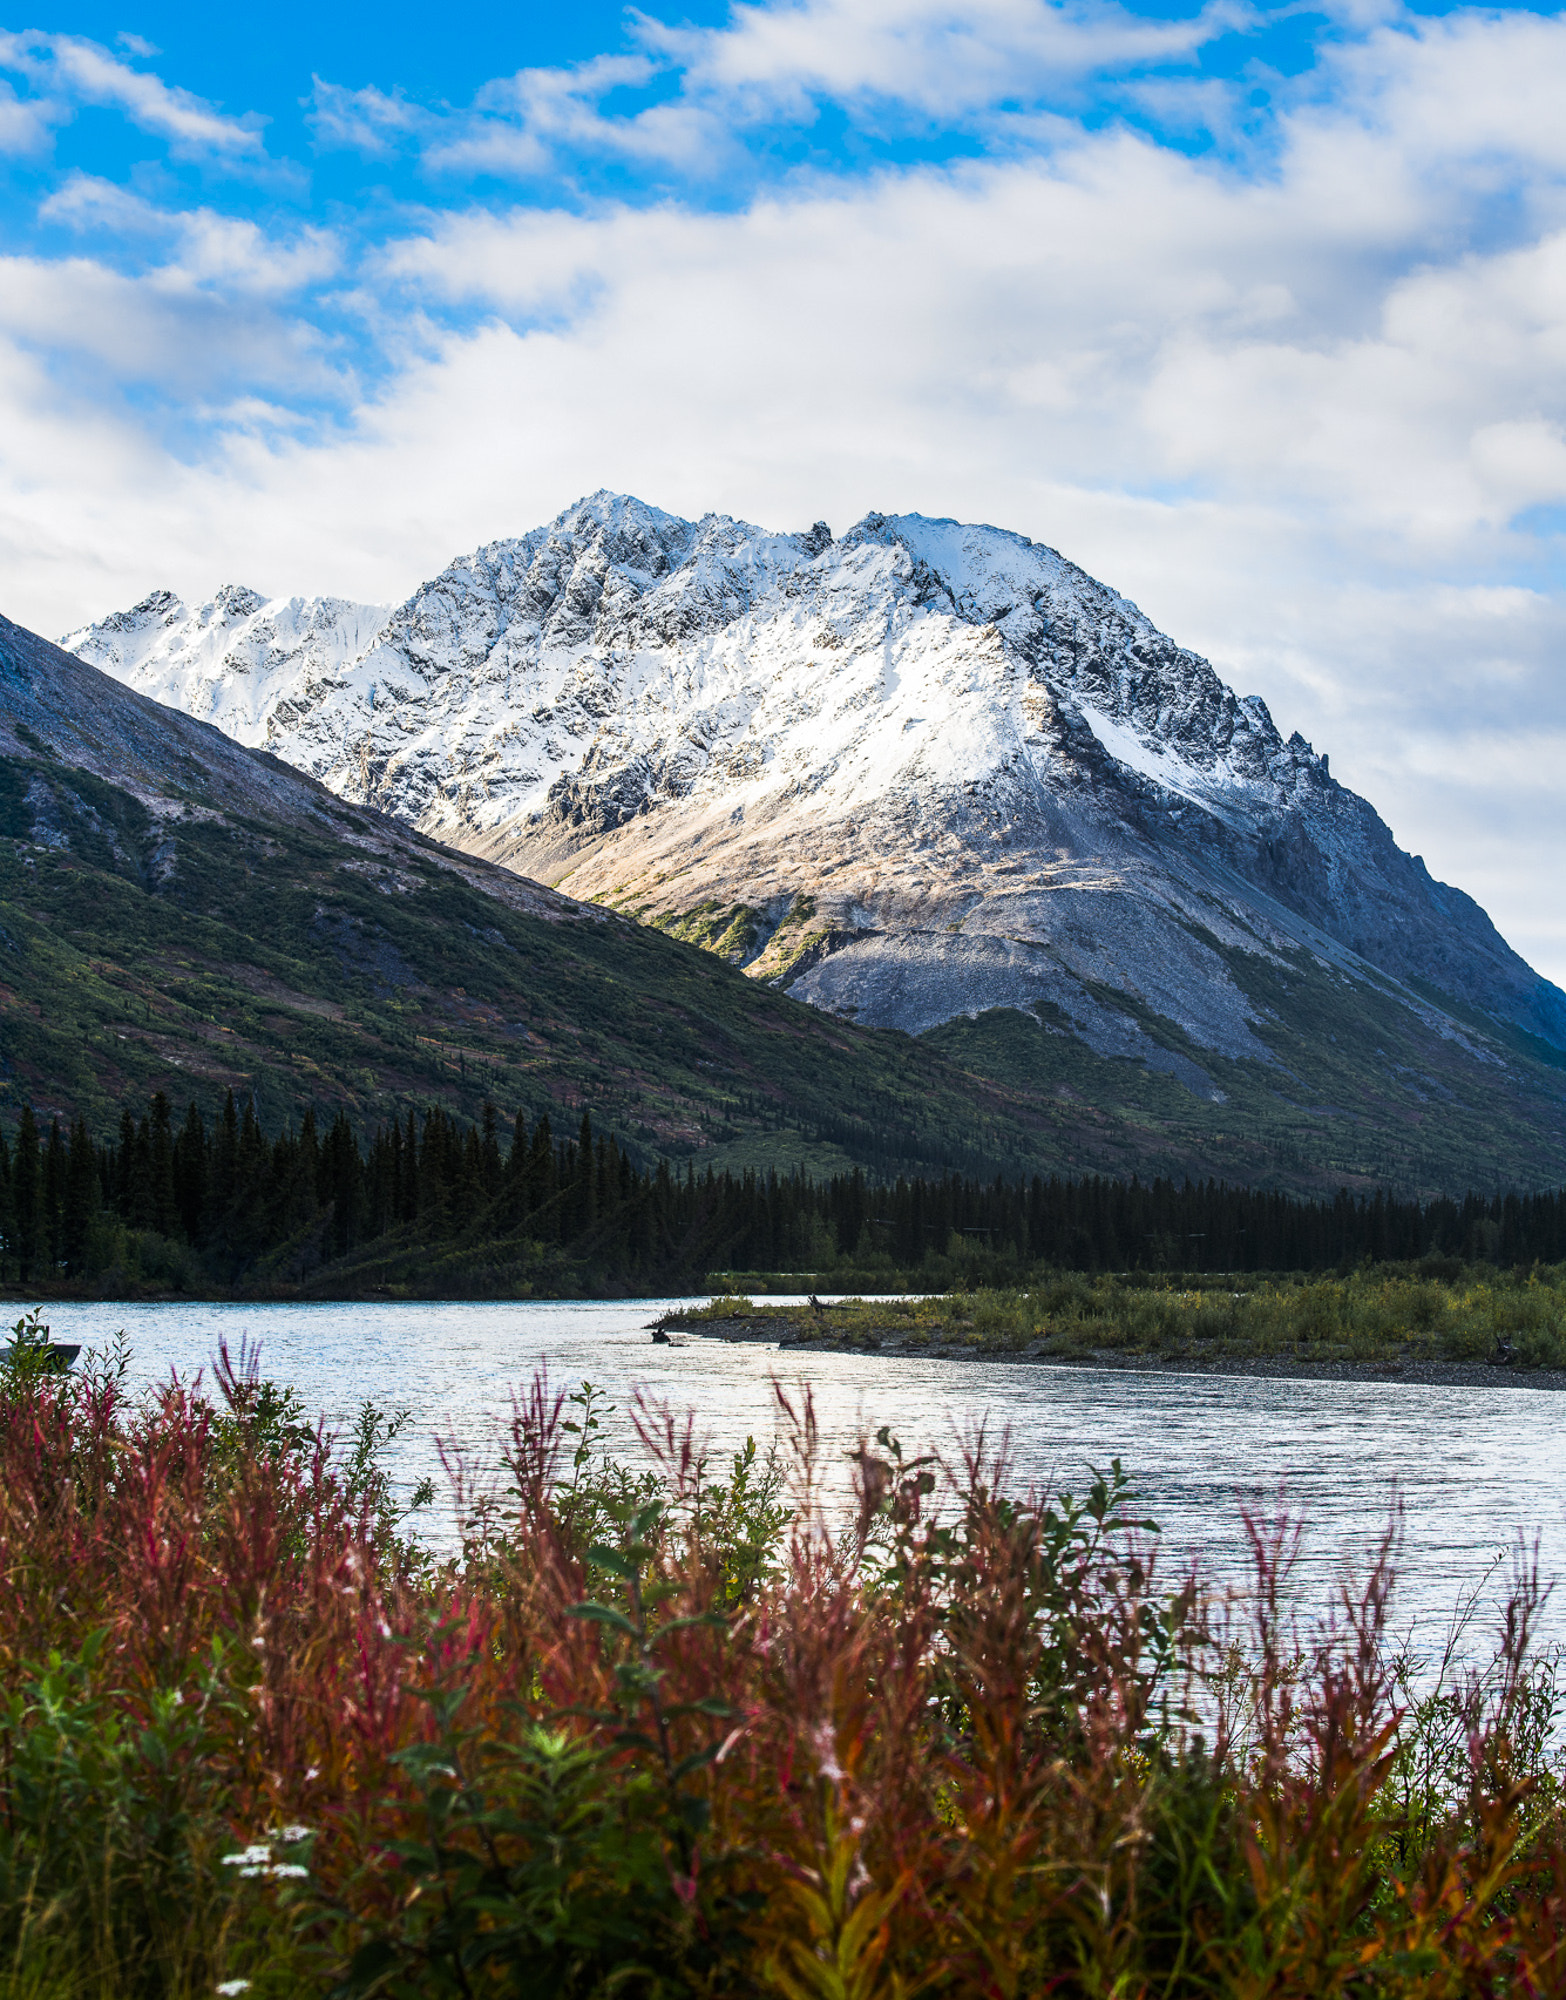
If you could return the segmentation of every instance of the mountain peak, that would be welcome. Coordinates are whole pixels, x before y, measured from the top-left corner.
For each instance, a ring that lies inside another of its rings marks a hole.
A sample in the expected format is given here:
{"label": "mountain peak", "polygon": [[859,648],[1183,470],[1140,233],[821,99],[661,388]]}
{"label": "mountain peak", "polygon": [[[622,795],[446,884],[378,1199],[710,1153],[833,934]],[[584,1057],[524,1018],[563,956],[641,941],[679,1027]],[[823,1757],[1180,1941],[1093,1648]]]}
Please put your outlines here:
{"label": "mountain peak", "polygon": [[1240,971],[1303,952],[1349,981],[1387,975],[1406,983],[1411,1007],[1432,988],[1566,1048],[1566,1000],[1511,953],[1475,904],[1429,879],[1297,731],[1284,741],[1259,697],[1237,698],[1206,661],[1164,636],[1134,604],[1044,544],[995,526],[872,511],[836,540],[826,524],[779,534],[719,512],[691,521],[601,488],[539,528],[461,556],[394,611],[301,598],[264,604],[236,588],[192,612],[172,600],[71,636],[83,657],[439,837],[702,941],[820,1007],[915,1031],[1001,1007],[1041,1010],[1095,1047],[1152,1064],[1161,1022],[1179,1037],[1186,1080],[1200,1092],[1201,1053],[1270,1065],[1264,1013]]}

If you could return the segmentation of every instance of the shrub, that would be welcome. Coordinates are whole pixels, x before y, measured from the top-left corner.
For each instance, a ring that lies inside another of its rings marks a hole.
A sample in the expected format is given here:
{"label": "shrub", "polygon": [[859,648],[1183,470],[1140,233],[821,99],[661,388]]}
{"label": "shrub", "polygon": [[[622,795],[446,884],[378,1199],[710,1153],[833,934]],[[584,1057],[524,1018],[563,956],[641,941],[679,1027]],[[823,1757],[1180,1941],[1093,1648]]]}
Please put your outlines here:
{"label": "shrub", "polygon": [[1392,1541],[1319,1626],[1296,1628],[1284,1611],[1297,1528],[1252,1521],[1253,1588],[1239,1607],[1209,1604],[1195,1576],[1162,1574],[1156,1534],[1116,1465],[1079,1495],[1018,1495],[984,1437],[951,1467],[907,1456],[885,1430],[857,1447],[846,1501],[807,1401],[780,1399],[781,1447],[710,1465],[685,1418],[639,1405],[646,1466],[618,1465],[601,1450],[602,1398],[533,1384],[514,1411],[501,1486],[484,1490],[453,1464],[461,1545],[442,1558],[419,1552],[392,1507],[377,1453],[396,1418],[369,1409],[343,1444],[324,1437],[247,1356],[219,1364],[215,1401],[180,1383],[131,1403],[113,1367],[68,1379],[19,1368],[0,1381],[0,1761],[0,1995],[270,1995],[807,1996],[1434,1996],[1565,1993],[1566,1866],[1555,1759],[1558,1682],[1530,1644],[1541,1584],[1520,1566],[1489,1667],[1410,1660],[1387,1640]]}

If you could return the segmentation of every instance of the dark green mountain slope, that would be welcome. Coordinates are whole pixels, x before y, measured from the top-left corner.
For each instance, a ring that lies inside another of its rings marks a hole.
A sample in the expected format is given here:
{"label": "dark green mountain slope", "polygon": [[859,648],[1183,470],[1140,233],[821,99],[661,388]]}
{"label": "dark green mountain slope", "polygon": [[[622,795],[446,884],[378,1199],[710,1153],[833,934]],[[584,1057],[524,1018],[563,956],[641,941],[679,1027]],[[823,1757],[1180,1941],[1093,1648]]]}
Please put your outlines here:
{"label": "dark green mountain slope", "polygon": [[1246,1185],[1320,1190],[1376,1184],[1407,1195],[1552,1188],[1566,1182],[1566,1070],[1558,1053],[1518,1031],[1457,1009],[1447,996],[1414,994],[1386,979],[1344,977],[1304,949],[1273,962],[1252,954],[1226,953],[1233,978],[1258,1011],[1257,1038],[1275,1057],[1270,1063],[1225,1059],[1184,1039],[1177,1028],[1118,992],[1102,997],[1136,1018],[1151,1041],[1182,1068],[1168,1073],[1130,1061],[1105,1061],[1050,1025],[1013,1010],[945,1024],[919,1038],[956,1064],[1027,1096],[1037,1118],[1056,1114],[1055,1139],[1067,1170],[1222,1178]]}
{"label": "dark green mountain slope", "polygon": [[227,1088],[253,1093],[265,1124],[343,1109],[365,1126],[430,1101],[472,1118],[489,1098],[504,1114],[587,1107],[643,1157],[697,1155],[703,1163],[917,1170],[1209,1173],[1299,1189],[1383,1179],[1407,1192],[1566,1181],[1566,1074],[1494,1028],[1348,982],[1302,951],[1290,970],[1247,959],[1233,968],[1263,1011],[1258,1033],[1278,1062],[1219,1062],[1149,1016],[1143,1025],[1171,1059],[1170,1072],[1096,1055],[1031,1015],[1000,1011],[919,1037],[856,1028],[754,983],[709,953],[441,846],[150,700],[0,619],[0,1112],[83,1113],[98,1131],[154,1088],[214,1108]]}
{"label": "dark green mountain slope", "polygon": [[151,1087],[214,1104],[226,1088],[254,1093],[263,1122],[342,1107],[367,1123],[428,1100],[472,1116],[489,1097],[505,1112],[585,1105],[647,1153],[776,1154],[832,1162],[1024,1165],[1034,1152],[1031,1135],[997,1089],[982,1090],[906,1038],[855,1031],[762,988],[696,949],[444,849],[374,812],[345,805],[312,781],[130,691],[4,620],[0,624],[0,1104],[82,1113],[98,1128]]}

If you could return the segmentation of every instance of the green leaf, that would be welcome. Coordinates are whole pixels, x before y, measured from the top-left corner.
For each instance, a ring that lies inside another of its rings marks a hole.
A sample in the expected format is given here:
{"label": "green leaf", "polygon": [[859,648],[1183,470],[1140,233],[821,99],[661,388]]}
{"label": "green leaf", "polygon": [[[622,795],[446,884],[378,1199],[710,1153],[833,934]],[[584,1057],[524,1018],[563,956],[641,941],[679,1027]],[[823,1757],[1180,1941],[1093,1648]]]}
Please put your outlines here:
{"label": "green leaf", "polygon": [[685,1629],[703,1626],[727,1630],[729,1619],[721,1613],[710,1612],[678,1618],[665,1622],[649,1635],[649,1642],[653,1643],[670,1633]]}
{"label": "green leaf", "polygon": [[673,1777],[676,1783],[695,1770],[710,1763],[716,1755],[717,1745],[711,1745],[684,1757],[674,1768]]}
{"label": "green leaf", "polygon": [[374,1939],[361,1946],[352,1959],[348,1972],[348,1991],[357,1996],[367,1996],[397,1964],[399,1956],[394,1946],[386,1939]]}
{"label": "green leaf", "polygon": [[585,1602],[569,1607],[569,1615],[608,1626],[623,1633],[639,1644],[641,1636],[636,1626],[617,1609],[595,1602]]}
{"label": "green leaf", "polygon": [[594,1566],[628,1581],[635,1581],[638,1568],[622,1554],[606,1544],[594,1544],[587,1551],[587,1561]]}

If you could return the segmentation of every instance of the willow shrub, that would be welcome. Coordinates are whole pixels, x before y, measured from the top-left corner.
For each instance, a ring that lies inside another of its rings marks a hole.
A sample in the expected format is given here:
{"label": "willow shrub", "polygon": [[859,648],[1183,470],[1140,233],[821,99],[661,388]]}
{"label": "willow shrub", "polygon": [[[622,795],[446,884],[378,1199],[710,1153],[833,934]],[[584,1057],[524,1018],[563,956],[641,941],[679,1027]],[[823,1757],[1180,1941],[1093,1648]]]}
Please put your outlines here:
{"label": "willow shrub", "polygon": [[294,1399],[224,1361],[212,1401],[185,1384],[129,1401],[114,1369],[68,1378],[13,1367],[0,1382],[0,1760],[0,1996],[298,1995],[777,1996],[813,2000],[930,1996],[1566,1994],[1566,1859],[1553,1772],[1556,1682],[1529,1642],[1541,1590],[1520,1570],[1489,1668],[1417,1672],[1388,1641],[1389,1551],[1322,1626],[1296,1630],[1286,1611],[1291,1530],[1250,1524],[1254,1584],[1245,1601],[1216,1608],[1190,1578],[1161,1576],[1156,1528],[1139,1514],[1117,1467],[1078,1497],[1018,1498],[982,1439],[954,1469],[906,1458],[885,1431],[854,1454],[849,1494],[822,1452],[808,1398],[780,1397],[781,1452],[746,1451],[714,1478],[685,1422],[640,1409],[651,1469],[630,1471],[599,1450],[599,1399],[533,1387],[516,1407],[500,1490],[476,1492],[455,1467],[462,1547],[436,1561],[406,1540],[375,1457],[386,1419],[371,1410],[345,1449],[305,1425]]}

